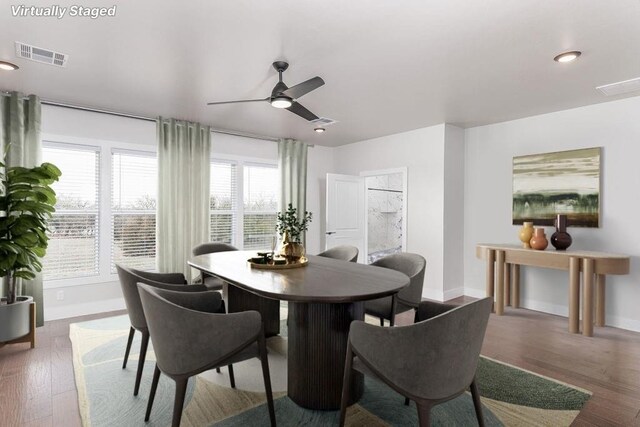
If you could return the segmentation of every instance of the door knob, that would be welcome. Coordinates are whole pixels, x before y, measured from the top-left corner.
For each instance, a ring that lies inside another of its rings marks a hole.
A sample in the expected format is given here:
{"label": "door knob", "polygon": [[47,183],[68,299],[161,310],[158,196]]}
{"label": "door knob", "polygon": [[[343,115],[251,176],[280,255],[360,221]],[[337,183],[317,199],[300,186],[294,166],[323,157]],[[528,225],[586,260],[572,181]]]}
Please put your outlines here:
{"label": "door knob", "polygon": [[326,235],[330,235],[335,234],[337,233],[334,231],[329,231],[325,232]]}

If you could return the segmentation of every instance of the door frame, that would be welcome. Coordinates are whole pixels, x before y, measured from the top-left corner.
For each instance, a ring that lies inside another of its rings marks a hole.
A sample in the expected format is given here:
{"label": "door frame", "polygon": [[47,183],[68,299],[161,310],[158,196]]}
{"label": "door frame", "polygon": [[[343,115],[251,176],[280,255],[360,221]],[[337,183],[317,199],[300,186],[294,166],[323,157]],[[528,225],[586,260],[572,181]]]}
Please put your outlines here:
{"label": "door frame", "polygon": [[369,253],[368,252],[368,196],[366,185],[366,178],[371,176],[388,175],[402,173],[403,177],[402,180],[403,194],[402,217],[402,252],[406,251],[407,243],[407,230],[408,208],[408,167],[400,167],[396,168],[384,169],[378,170],[364,171],[360,172],[360,176],[364,177],[365,192],[364,209],[364,256],[363,260],[366,265]]}

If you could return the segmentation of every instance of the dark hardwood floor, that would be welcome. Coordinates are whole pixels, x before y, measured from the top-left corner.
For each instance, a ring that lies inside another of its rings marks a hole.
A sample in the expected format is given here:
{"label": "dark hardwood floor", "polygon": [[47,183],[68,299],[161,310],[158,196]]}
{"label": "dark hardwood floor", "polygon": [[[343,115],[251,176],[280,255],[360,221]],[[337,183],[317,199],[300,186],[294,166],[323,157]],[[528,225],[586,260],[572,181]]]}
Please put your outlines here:
{"label": "dark hardwood floor", "polygon": [[73,368],[71,342],[69,338],[69,324],[89,320],[127,313],[120,311],[47,322],[36,330],[36,348],[30,349],[28,343],[6,345],[0,349],[0,426],[39,426],[73,427],[81,425]]}
{"label": "dark hardwood floor", "polygon": [[[640,426],[640,334],[613,328],[596,328],[593,339],[568,333],[566,318],[521,309],[517,310],[507,308],[505,317],[491,316],[483,348],[483,355],[592,391],[593,395],[574,423],[578,426]],[[71,342],[68,337],[70,323],[123,314],[123,311],[48,322],[37,330],[37,346],[31,351],[28,344],[14,344],[0,348],[0,426],[79,426],[80,421],[72,362]],[[398,315],[397,324],[412,323],[412,314]],[[473,299],[463,296],[453,301],[460,304]]]}

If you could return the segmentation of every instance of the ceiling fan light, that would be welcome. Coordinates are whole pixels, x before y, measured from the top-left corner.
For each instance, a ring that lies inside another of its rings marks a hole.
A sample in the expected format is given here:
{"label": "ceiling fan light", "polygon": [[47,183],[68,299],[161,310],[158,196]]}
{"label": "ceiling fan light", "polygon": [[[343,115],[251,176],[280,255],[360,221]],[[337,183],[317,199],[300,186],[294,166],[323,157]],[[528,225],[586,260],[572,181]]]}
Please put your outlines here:
{"label": "ceiling fan light", "polygon": [[561,63],[565,63],[573,61],[578,58],[581,54],[581,52],[579,51],[571,51],[569,52],[565,52],[560,54],[555,57],[554,58],[555,61]]}
{"label": "ceiling fan light", "polygon": [[16,65],[12,63],[4,61],[0,61],[0,70],[11,71],[19,69],[20,68]]}
{"label": "ceiling fan light", "polygon": [[291,107],[292,103],[292,102],[291,98],[284,96],[279,96],[272,98],[270,102],[273,107],[283,109]]}
{"label": "ceiling fan light", "polygon": [[318,127],[314,128],[314,131],[318,133],[322,133],[326,131],[326,129],[322,127]]}

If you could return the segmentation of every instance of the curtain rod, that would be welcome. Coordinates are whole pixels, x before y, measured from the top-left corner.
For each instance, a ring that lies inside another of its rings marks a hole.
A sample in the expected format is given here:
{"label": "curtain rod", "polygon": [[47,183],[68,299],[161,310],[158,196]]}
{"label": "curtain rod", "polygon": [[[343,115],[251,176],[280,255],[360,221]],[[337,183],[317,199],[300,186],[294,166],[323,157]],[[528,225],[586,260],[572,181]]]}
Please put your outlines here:
{"label": "curtain rod", "polygon": [[[76,105],[58,102],[50,100],[42,99],[40,104],[83,111],[92,112],[133,119],[153,122],[157,122],[155,118],[114,111]],[[276,142],[278,142],[280,138],[265,136],[237,131],[215,128],[211,128],[211,132],[214,133],[243,137],[252,139],[265,140]],[[2,91],[0,94],[4,96],[9,96],[10,92]],[[309,148],[315,145],[308,144]]]}
{"label": "curtain rod", "polygon": [[[114,111],[81,106],[57,102],[43,99],[41,103],[45,105],[53,106],[70,109],[84,111],[99,113],[115,116],[140,120],[153,122],[157,122],[155,118],[136,115]],[[216,133],[242,137],[253,139],[266,140],[276,142],[280,140],[277,138],[253,134],[237,131],[227,130],[223,129],[211,128],[211,132]]]}

